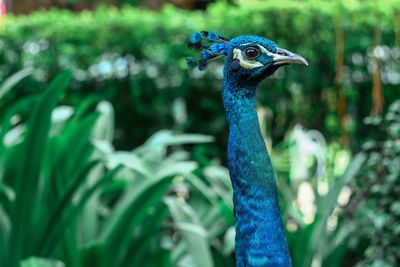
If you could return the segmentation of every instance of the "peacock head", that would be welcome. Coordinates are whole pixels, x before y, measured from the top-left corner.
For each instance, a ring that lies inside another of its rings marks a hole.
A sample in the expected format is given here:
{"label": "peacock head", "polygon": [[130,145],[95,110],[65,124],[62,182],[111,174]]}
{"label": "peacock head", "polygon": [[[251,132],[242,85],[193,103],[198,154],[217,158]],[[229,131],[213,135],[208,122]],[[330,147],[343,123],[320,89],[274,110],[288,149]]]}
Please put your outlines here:
{"label": "peacock head", "polygon": [[[308,65],[307,61],[301,56],[279,47],[276,43],[263,37],[253,36],[240,36],[230,40],[213,32],[207,32],[206,31],[193,33],[188,47],[196,49],[201,51],[201,57],[198,61],[198,68],[203,71],[209,62],[221,57],[226,56],[226,61],[224,69],[224,77],[233,82],[251,84],[257,84],[267,77],[271,75],[280,67],[292,64],[303,64]],[[195,64],[194,58],[188,58],[188,65],[192,68]]]}

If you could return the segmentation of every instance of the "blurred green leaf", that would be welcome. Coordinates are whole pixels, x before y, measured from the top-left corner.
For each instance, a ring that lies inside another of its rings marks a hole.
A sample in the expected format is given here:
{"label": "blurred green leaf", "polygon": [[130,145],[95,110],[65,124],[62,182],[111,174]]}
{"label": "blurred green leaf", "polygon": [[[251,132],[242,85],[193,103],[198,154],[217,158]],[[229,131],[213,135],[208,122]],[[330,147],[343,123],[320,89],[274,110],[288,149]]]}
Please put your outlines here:
{"label": "blurred green leaf", "polygon": [[32,234],[29,228],[26,228],[26,224],[34,226],[37,219],[34,212],[36,203],[38,202],[38,193],[40,182],[40,170],[43,163],[44,153],[47,143],[47,137],[50,126],[50,120],[51,112],[69,84],[71,76],[69,72],[64,72],[57,76],[48,87],[41,100],[34,108],[32,116],[27,127],[27,133],[23,145],[23,150],[19,164],[19,172],[16,178],[16,199],[11,218],[13,226],[12,231],[12,239],[9,250],[10,256],[9,266],[13,266],[17,264],[18,259],[26,256],[32,248]]}
{"label": "blurred green leaf", "polygon": [[32,74],[33,70],[31,67],[28,67],[17,72],[11,76],[0,85],[0,100],[18,83],[23,79],[31,74]]}
{"label": "blurred green leaf", "polygon": [[213,137],[204,135],[196,134],[173,134],[171,131],[165,130],[158,132],[154,135],[148,139],[148,140],[145,144],[145,146],[156,147],[164,147],[174,145],[192,144],[197,143],[204,143],[211,142],[213,141]]}
{"label": "blurred green leaf", "polygon": [[20,267],[63,267],[66,265],[60,261],[47,259],[39,258],[35,257],[31,257],[31,258],[25,260],[20,263]]}
{"label": "blurred green leaf", "polygon": [[204,266],[214,266],[212,259],[211,253],[208,245],[207,238],[207,232],[196,218],[195,212],[189,206],[182,203],[178,203],[178,201],[172,198],[166,198],[165,201],[168,206],[172,216],[175,222],[175,226],[180,233],[187,244],[187,248],[190,252],[194,265],[199,267]]}
{"label": "blurred green leaf", "polygon": [[150,208],[154,206],[164,196],[172,181],[173,176],[159,176],[152,179],[146,179],[137,184],[130,186],[129,190],[127,190],[119,203],[115,207],[105,223],[101,236],[101,240],[107,244],[109,253],[111,254],[115,264],[122,262],[122,252],[121,248],[125,247],[129,242],[132,232],[142,221],[148,213]]}
{"label": "blurred green leaf", "polygon": [[63,212],[64,212],[62,220],[56,224],[52,224],[52,226],[49,230],[53,230],[48,232],[48,239],[42,246],[38,246],[37,248],[40,249],[40,252],[46,255],[50,254],[54,249],[55,244],[65,228],[67,227],[72,220],[76,218],[79,213],[90,198],[99,187],[108,182],[121,170],[120,166],[107,173],[93,184],[92,186],[82,193],[79,200],[78,200],[76,205],[70,205],[73,203],[70,203]]}

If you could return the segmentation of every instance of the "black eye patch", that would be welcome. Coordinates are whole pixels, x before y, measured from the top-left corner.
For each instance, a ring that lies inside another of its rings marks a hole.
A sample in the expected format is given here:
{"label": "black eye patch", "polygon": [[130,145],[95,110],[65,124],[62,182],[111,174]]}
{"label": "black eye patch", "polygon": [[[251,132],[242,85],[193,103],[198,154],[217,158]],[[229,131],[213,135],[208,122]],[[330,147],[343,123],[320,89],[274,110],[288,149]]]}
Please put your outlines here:
{"label": "black eye patch", "polygon": [[236,71],[240,69],[240,61],[237,59],[233,59],[230,64],[230,66],[231,70]]}

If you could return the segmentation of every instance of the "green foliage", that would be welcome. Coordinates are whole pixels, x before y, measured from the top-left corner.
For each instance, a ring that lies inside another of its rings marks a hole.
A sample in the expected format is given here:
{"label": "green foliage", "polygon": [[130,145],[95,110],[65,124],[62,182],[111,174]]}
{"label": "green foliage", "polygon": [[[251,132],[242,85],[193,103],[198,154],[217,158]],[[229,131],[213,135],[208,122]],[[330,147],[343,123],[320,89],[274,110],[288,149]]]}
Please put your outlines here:
{"label": "green foliage", "polygon": [[24,78],[31,74],[32,73],[32,69],[28,68],[24,69],[23,69],[14,74],[3,83],[0,88],[0,99],[5,95],[19,82]]}
{"label": "green foliage", "polygon": [[160,128],[172,128],[185,132],[200,132],[217,137],[216,147],[206,153],[224,158],[224,150],[226,142],[226,125],[220,98],[220,85],[222,61],[212,64],[206,72],[190,71],[186,68],[185,57],[194,53],[185,47],[191,32],[210,28],[230,38],[240,34],[255,34],[269,37],[281,46],[304,56],[311,63],[309,68],[292,67],[280,70],[273,79],[265,81],[259,91],[259,104],[272,108],[274,118],[272,122],[273,140],[282,140],[287,128],[295,122],[301,123],[307,127],[321,129],[326,136],[336,139],[339,132],[337,108],[337,93],[334,87],[336,56],[335,30],[339,21],[344,33],[344,77],[343,88],[347,103],[346,126],[354,141],[355,147],[364,134],[364,127],[354,123],[368,115],[371,109],[371,75],[374,52],[374,33],[376,25],[380,25],[383,46],[376,50],[380,57],[385,99],[389,102],[399,97],[397,88],[399,83],[398,54],[395,46],[400,36],[397,25],[399,0],[390,0],[378,5],[376,1],[300,1],[284,0],[277,5],[274,1],[240,1],[236,7],[223,1],[210,6],[206,12],[184,11],[167,5],[159,12],[129,7],[120,9],[100,8],[94,12],[85,11],[79,14],[58,10],[36,12],[28,16],[8,17],[0,31],[0,77],[7,77],[24,67],[32,67],[34,74],[18,85],[20,94],[11,94],[1,102],[0,113],[22,95],[44,88],[51,77],[60,70],[67,68],[73,71],[73,91],[64,102],[76,106],[81,99],[90,95],[97,95],[110,101],[116,109],[116,130],[115,143],[118,148],[131,148],[144,142],[146,138]]}
{"label": "green foliage", "polygon": [[38,257],[32,257],[28,259],[21,262],[20,266],[23,267],[63,267],[65,266],[62,262],[53,260],[37,258]]}
{"label": "green foliage", "polygon": [[367,154],[368,158],[362,170],[359,174],[359,178],[354,188],[356,193],[353,199],[353,207],[352,214],[356,218],[355,223],[358,230],[354,238],[355,245],[362,248],[362,259],[357,266],[397,266],[400,261],[400,254],[399,249],[400,242],[399,238],[400,234],[400,203],[399,199],[400,187],[400,101],[396,101],[390,107],[385,117],[369,117],[364,120],[375,132],[375,138],[364,143],[363,148]]}
{"label": "green foliage", "polygon": [[[95,103],[91,98],[76,109],[65,106],[56,107],[69,84],[70,72],[64,72],[56,77],[40,96],[21,100],[9,109],[9,113],[1,116],[0,183],[0,260],[2,266],[136,266],[147,262],[149,266],[176,266],[181,262],[192,263],[198,266],[211,266],[219,260],[225,262],[230,261],[222,256],[225,248],[223,234],[232,223],[232,203],[224,201],[230,193],[229,178],[224,168],[216,166],[203,169],[195,162],[189,160],[189,154],[180,149],[181,145],[209,142],[212,138],[201,135],[177,135],[167,131],[161,131],[154,135],[143,145],[132,151],[114,151],[112,145],[113,113],[112,106],[106,102]],[[212,190],[214,183],[217,188],[223,188],[219,195]],[[23,108],[27,103],[33,107],[32,112]],[[215,204],[213,211],[209,212],[209,204]],[[212,177],[206,182],[204,176]],[[218,175],[222,170],[225,175]]]}
{"label": "green foliage", "polygon": [[[328,267],[345,266],[348,261],[348,240],[355,227],[345,218],[347,203],[339,203],[339,199],[364,164],[366,157],[363,153],[357,154],[349,164],[342,167],[343,151],[332,146],[326,149],[325,146],[314,142],[315,135],[311,134],[307,138],[303,136],[294,141],[292,136],[283,142],[273,150],[272,161],[278,176],[278,185],[281,195],[282,212],[286,226],[286,232],[294,266],[302,266],[306,267],[314,265]],[[323,158],[321,162],[316,161],[318,155],[308,154],[303,148],[300,153],[296,153],[292,162],[290,155],[297,145],[304,146],[317,146],[318,151],[322,151]],[[303,164],[312,159],[310,166],[301,166],[309,172],[303,177],[297,177],[289,171],[299,161]],[[322,164],[322,173],[318,173],[317,165]],[[328,172],[331,168],[336,171]],[[345,171],[338,172],[341,168]],[[313,176],[312,172],[316,172]]]}

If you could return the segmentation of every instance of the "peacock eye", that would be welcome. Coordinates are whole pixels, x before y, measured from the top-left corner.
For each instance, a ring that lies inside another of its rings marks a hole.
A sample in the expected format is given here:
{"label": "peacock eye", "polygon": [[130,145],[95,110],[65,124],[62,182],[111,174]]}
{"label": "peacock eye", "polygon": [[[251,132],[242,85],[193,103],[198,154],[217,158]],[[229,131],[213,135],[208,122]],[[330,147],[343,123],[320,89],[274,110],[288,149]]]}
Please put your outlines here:
{"label": "peacock eye", "polygon": [[257,58],[260,54],[260,53],[259,49],[258,49],[254,47],[248,47],[244,50],[244,54],[247,59],[253,60]]}

